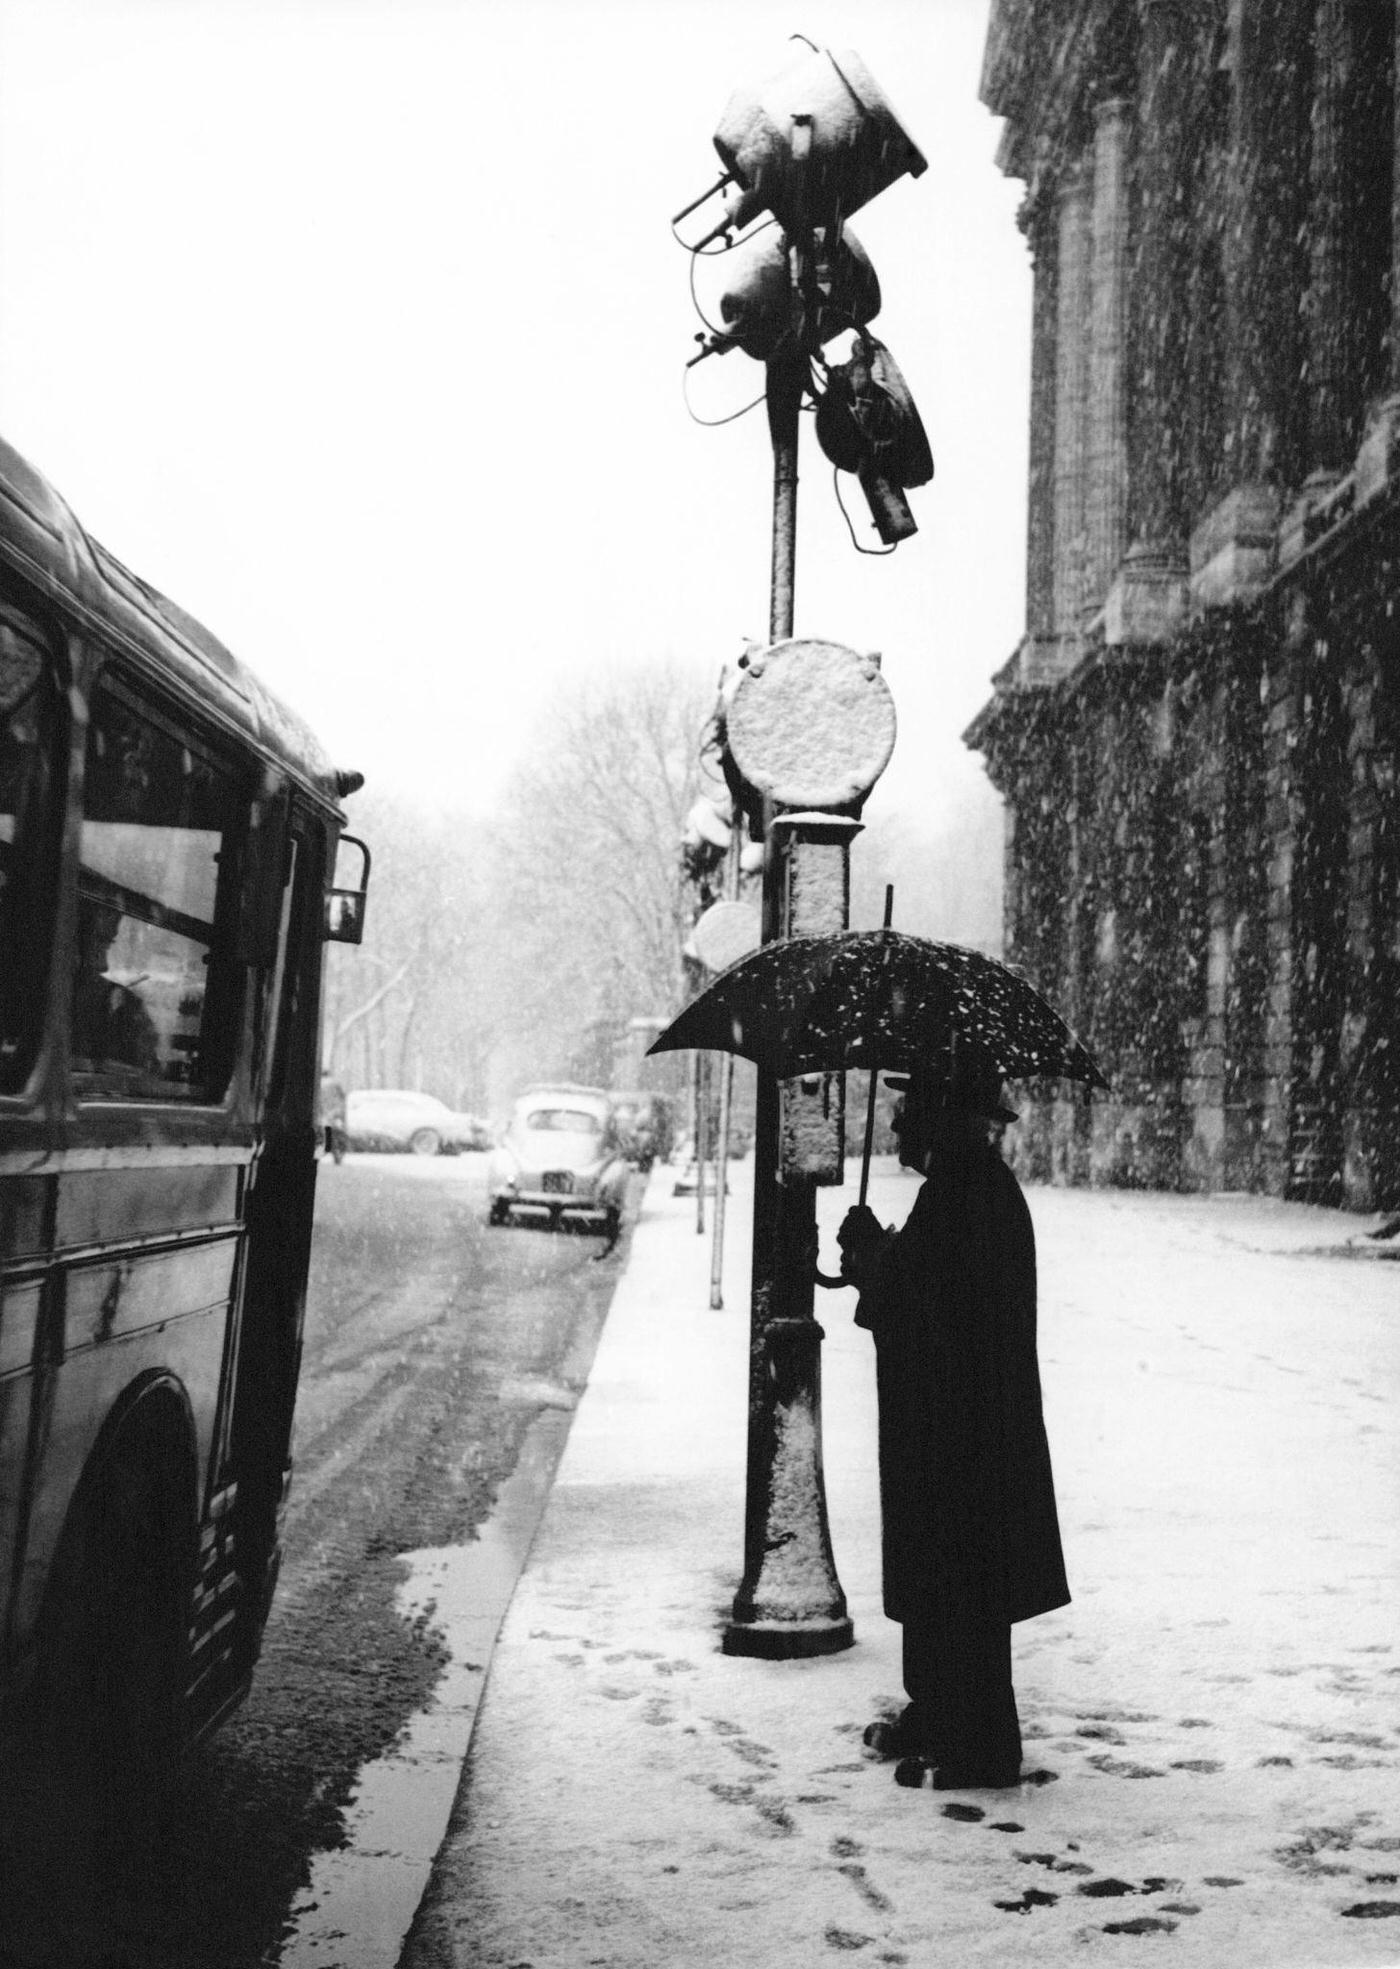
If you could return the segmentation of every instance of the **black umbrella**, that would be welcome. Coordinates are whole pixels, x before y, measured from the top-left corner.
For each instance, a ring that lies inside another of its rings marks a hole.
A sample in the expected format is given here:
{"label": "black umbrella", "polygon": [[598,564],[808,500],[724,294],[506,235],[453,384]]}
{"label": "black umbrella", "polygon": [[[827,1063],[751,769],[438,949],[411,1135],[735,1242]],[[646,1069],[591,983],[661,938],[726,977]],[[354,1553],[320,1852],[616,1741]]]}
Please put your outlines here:
{"label": "black umbrella", "polygon": [[782,939],[764,945],[723,971],[657,1038],[649,1050],[711,1049],[739,1054],[781,1079],[855,1066],[894,1072],[951,1063],[955,1048],[973,1054],[1007,1079],[1065,1077],[1106,1089],[1108,1083],[1094,1060],[1052,1006],[1022,977],[998,961],[967,948],[884,929]]}

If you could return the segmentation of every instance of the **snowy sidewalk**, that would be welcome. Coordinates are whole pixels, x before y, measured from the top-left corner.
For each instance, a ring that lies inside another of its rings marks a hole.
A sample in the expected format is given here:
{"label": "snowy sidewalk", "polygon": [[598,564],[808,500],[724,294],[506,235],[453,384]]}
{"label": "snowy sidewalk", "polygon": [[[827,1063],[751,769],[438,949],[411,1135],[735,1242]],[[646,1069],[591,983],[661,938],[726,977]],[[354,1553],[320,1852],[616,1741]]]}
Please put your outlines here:
{"label": "snowy sidewalk", "polygon": [[[820,1293],[826,1481],[835,1560],[855,1624],[856,1646],[823,1660],[772,1663],[722,1656],[718,1640],[742,1558],[751,1167],[740,1167],[729,1200],[724,1310],[708,1308],[711,1242],[658,1168],[539,1534],[498,1641],[454,1817],[402,1969],[759,1969],[839,1960],[924,1966],[1135,1959],[1144,1947],[1213,1969],[1400,1963],[1400,1436],[1400,1265],[1362,1256],[1369,1220],[1261,1200],[1029,1189],[1041,1257],[1040,1355],[1073,1605],[1015,1629],[1016,1682],[1031,1782],[1000,1793],[905,1792],[860,1744],[865,1722],[900,1698],[899,1631],[880,1614],[873,1359],[848,1292]],[[902,1221],[918,1184],[881,1162],[869,1199],[886,1221]],[[835,1269],[834,1231],[851,1191],[821,1193],[823,1268]]]}

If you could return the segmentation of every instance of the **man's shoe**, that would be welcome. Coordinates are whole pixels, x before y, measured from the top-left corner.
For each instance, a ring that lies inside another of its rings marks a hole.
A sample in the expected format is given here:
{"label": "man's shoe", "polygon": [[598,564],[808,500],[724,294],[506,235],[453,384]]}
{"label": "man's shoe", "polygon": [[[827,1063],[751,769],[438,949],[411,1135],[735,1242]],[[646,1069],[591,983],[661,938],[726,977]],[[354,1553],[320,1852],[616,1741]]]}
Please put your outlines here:
{"label": "man's shoe", "polygon": [[893,1774],[896,1784],[906,1788],[926,1788],[932,1781],[936,1786],[936,1776],[934,1768],[926,1759],[916,1755],[907,1755],[898,1760]]}
{"label": "man's shoe", "polygon": [[875,1750],[882,1758],[895,1758],[920,1752],[920,1743],[918,1729],[910,1723],[907,1710],[898,1717],[877,1719],[865,1727],[862,1740],[865,1746]]}

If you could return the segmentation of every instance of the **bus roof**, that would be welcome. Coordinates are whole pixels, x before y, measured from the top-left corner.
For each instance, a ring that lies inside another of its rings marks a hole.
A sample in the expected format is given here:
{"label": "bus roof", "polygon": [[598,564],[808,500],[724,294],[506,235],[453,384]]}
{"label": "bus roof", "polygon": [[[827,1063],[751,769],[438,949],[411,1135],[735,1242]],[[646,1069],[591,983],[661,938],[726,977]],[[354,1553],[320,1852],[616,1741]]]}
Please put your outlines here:
{"label": "bus roof", "polygon": [[246,734],[330,802],[338,800],[360,783],[359,776],[338,772],[311,729],[196,620],[126,568],[86,533],[53,486],[0,438],[0,556],[71,613],[99,629],[105,642],[136,658]]}

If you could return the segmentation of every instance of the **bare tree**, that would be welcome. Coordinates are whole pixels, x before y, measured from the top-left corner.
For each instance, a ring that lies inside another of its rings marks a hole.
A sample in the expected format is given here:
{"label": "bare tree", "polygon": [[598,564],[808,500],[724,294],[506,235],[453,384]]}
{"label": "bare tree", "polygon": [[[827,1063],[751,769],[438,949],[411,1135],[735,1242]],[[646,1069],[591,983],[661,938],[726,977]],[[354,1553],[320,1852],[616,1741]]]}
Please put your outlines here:
{"label": "bare tree", "polygon": [[[689,995],[683,952],[692,928],[697,891],[682,875],[681,844],[694,800],[716,782],[700,756],[716,698],[717,676],[662,661],[583,676],[549,707],[490,822],[370,792],[355,800],[354,826],[372,842],[374,865],[365,944],[358,950],[331,949],[326,998],[326,1057],[345,1084],[421,1086],[460,1107],[485,1110],[526,1077],[567,1073],[580,1078],[608,1077],[614,1041],[634,1016],[670,1017]],[[898,926],[995,949],[999,934],[1000,818],[990,803],[971,801],[935,832],[905,816],[872,814],[852,856],[852,924],[879,924],[885,881],[895,882]]]}
{"label": "bare tree", "polygon": [[485,1107],[493,1037],[488,980],[495,966],[494,926],[482,823],[372,793],[356,802],[354,825],[371,843],[374,859],[365,942],[358,950],[332,949],[327,978],[324,1051],[328,1066],[351,1086],[395,1085],[427,1089],[459,1107]]}
{"label": "bare tree", "polygon": [[590,1035],[606,1037],[633,1016],[672,1013],[684,999],[683,947],[691,929],[691,904],[681,876],[680,851],[687,814],[701,790],[700,746],[716,697],[716,676],[657,661],[587,678],[556,703],[542,724],[529,758],[516,770],[503,799],[494,865],[501,880],[500,914],[508,933],[500,1017],[515,1037],[518,1054],[538,1071],[558,1071],[590,1056]]}

